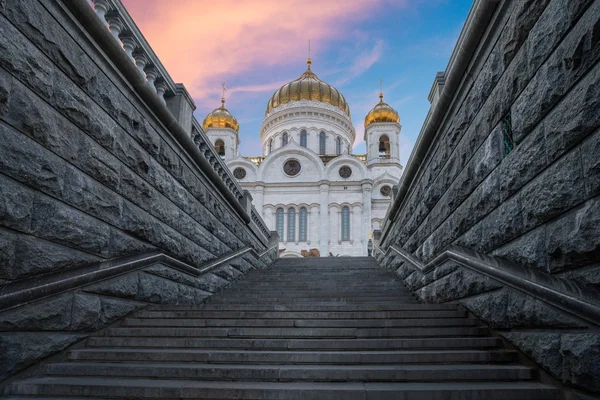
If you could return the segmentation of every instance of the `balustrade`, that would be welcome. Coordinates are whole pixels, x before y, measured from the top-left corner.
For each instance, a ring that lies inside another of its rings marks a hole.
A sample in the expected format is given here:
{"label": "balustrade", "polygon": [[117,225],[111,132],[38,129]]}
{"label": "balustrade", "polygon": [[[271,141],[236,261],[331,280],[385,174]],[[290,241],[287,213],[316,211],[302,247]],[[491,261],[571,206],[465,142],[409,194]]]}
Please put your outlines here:
{"label": "balustrade", "polygon": [[[163,104],[167,106],[167,99],[176,95],[176,85],[135,24],[120,0],[87,0],[98,17],[122,48]],[[196,146],[220,178],[238,201],[243,199],[243,191],[236,180],[209,142],[196,118],[192,116],[192,128],[189,133]],[[265,236],[269,237],[270,233],[257,211],[253,207],[251,219]]]}

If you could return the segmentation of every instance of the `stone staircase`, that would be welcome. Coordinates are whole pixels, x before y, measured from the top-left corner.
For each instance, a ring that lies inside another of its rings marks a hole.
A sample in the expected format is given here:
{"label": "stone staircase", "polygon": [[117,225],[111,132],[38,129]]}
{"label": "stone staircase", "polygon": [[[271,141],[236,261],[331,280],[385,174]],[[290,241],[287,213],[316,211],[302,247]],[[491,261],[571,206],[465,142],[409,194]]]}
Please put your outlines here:
{"label": "stone staircase", "polygon": [[167,306],[147,308],[124,320],[120,326],[109,329],[104,336],[89,338],[85,348],[70,351],[67,362],[44,365],[44,376],[15,382],[10,388],[10,398],[177,399],[445,399],[558,399],[559,390],[538,382],[536,370],[517,363],[517,353],[503,348],[500,339],[490,336],[485,328],[454,304],[419,304],[391,271],[380,269],[372,258],[283,259],[267,270],[254,270],[200,307]]}

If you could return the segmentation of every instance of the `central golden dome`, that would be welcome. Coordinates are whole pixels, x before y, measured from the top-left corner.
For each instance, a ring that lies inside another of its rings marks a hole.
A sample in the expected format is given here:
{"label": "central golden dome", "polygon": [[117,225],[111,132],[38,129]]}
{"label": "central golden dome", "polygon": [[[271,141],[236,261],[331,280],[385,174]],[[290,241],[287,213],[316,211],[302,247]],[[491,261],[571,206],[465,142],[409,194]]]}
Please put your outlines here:
{"label": "central golden dome", "polygon": [[265,116],[278,106],[292,101],[307,100],[317,101],[333,105],[341,109],[350,119],[350,109],[343,95],[334,87],[320,80],[311,70],[311,59],[307,60],[307,70],[297,79],[284,85],[274,93],[267,105]]}

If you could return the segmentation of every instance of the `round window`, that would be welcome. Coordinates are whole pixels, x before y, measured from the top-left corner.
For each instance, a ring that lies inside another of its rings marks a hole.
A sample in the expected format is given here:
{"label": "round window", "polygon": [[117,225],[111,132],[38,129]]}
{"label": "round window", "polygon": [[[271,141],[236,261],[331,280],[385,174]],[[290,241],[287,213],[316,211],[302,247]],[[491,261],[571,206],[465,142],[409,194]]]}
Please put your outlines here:
{"label": "round window", "polygon": [[339,170],[339,175],[343,178],[349,178],[352,174],[352,169],[348,166],[342,166]]}
{"label": "round window", "polygon": [[244,179],[246,176],[246,172],[244,168],[239,167],[235,169],[233,173],[235,178],[238,179]]}
{"label": "round window", "polygon": [[299,161],[294,159],[290,159],[285,162],[285,163],[283,167],[285,173],[289,176],[293,176],[298,175],[301,169],[301,165]]}
{"label": "round window", "polygon": [[390,196],[391,192],[391,187],[387,185],[385,185],[381,187],[380,190],[381,195],[386,197]]}

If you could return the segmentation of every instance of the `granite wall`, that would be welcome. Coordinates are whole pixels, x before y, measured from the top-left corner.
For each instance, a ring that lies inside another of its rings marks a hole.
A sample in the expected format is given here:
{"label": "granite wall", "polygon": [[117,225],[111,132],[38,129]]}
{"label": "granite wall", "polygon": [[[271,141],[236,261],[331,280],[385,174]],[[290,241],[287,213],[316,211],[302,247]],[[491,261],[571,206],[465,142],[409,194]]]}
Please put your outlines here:
{"label": "granite wall", "polygon": [[[451,100],[412,181],[400,182],[409,187],[404,195],[396,199],[398,213],[390,213],[380,244],[384,251],[393,245],[405,249],[426,264],[453,244],[495,256],[599,289],[600,283],[600,0],[544,0],[498,1],[456,90],[450,94]],[[381,260],[384,265],[395,269],[424,302],[459,301],[481,318],[505,333],[506,337],[559,379],[579,387],[600,391],[600,337],[596,328],[573,320],[520,293],[504,288],[491,280],[450,263],[423,277],[394,256]]]}
{"label": "granite wall", "polygon": [[[256,220],[247,215],[248,224],[216,184],[210,181],[182,143],[151,109],[98,44],[87,34],[61,1],[47,0],[0,0],[0,294],[16,283],[25,285],[46,274],[72,270],[109,259],[148,252],[162,252],[197,269],[207,262],[248,247],[254,250],[232,273],[248,270],[245,266],[265,267],[277,256],[272,254],[261,260],[255,256],[266,251],[268,238],[256,228]],[[111,299],[108,293],[67,294],[32,304],[16,313],[10,311],[0,314],[0,351],[3,356],[0,379],[80,339],[82,335],[76,332],[96,329],[149,302],[162,302],[167,294],[174,296],[168,303],[188,301],[193,304],[206,296],[208,289],[184,283],[153,270],[135,273],[135,278],[119,277],[119,283],[104,289],[118,291],[123,284],[127,301]],[[26,362],[8,363],[8,354],[12,360],[26,358]],[[146,296],[149,290],[158,294]]]}

